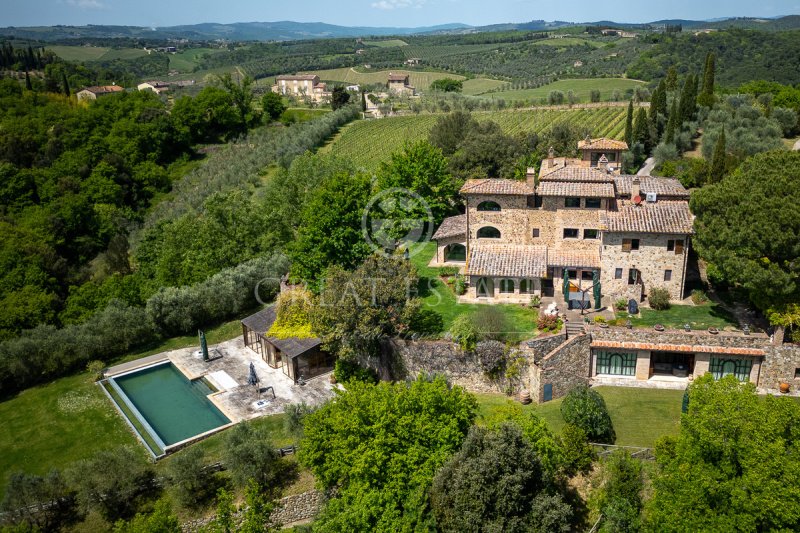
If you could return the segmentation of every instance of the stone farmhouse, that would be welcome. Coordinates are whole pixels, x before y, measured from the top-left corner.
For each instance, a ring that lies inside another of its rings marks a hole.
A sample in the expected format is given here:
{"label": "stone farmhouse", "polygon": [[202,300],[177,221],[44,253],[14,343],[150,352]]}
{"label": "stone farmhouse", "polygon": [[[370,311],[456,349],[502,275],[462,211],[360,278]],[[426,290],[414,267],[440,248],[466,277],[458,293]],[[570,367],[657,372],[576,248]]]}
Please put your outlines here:
{"label": "stone farmhouse", "polygon": [[86,100],[95,100],[100,97],[113,94],[124,92],[125,88],[115,85],[111,85],[109,86],[94,86],[88,87],[76,93],[76,96],[79,101]]}
{"label": "stone farmhouse", "polygon": [[319,103],[331,97],[331,92],[327,90],[326,84],[320,81],[319,76],[308,74],[299,74],[297,75],[281,75],[276,77],[276,84],[272,87],[272,91],[286,96],[307,97],[313,101]]}
{"label": "stone farmhouse", "polygon": [[390,73],[387,81],[388,90],[390,94],[414,96],[416,92],[415,88],[409,84],[409,74],[396,74]]}
{"label": "stone farmhouse", "polygon": [[167,82],[159,81],[146,81],[137,85],[137,90],[141,91],[145,90],[149,90],[157,94],[161,94],[170,90],[170,86]]}
{"label": "stone farmhouse", "polygon": [[[551,152],[537,176],[530,168],[526,182],[503,179],[471,179],[460,190],[466,201],[466,214],[446,219],[433,236],[438,246],[436,264],[461,265],[469,287],[461,301],[489,303],[526,303],[533,295],[550,296],[564,291],[570,308],[607,306],[619,298],[643,301],[652,287],[666,288],[673,300],[683,299],[688,254],[693,221],[688,204],[689,192],[675,179],[620,174],[618,162],[626,143],[605,139],[588,139],[579,143],[581,159],[556,159]],[[601,295],[601,302],[592,300],[598,291]]]}

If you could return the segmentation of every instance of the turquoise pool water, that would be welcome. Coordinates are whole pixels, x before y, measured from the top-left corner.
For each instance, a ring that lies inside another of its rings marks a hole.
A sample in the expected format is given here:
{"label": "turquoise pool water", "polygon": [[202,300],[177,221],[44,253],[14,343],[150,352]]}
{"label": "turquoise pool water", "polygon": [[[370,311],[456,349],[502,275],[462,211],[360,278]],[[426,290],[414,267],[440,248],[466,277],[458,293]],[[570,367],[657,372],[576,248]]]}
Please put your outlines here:
{"label": "turquoise pool water", "polygon": [[117,377],[112,378],[156,435],[168,446],[229,423],[231,421],[206,397],[213,392],[202,380],[189,381],[172,363],[164,363]]}

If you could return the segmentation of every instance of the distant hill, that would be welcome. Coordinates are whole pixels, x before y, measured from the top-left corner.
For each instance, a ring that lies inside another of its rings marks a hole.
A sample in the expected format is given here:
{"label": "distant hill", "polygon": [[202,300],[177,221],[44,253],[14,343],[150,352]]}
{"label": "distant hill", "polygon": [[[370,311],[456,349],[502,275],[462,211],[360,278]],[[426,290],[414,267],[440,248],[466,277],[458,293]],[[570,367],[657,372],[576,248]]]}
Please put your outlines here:
{"label": "distant hill", "polygon": [[596,25],[624,28],[643,28],[681,24],[684,29],[711,28],[719,29],[738,28],[776,31],[800,28],[800,14],[776,18],[729,18],[711,21],[673,20],[662,20],[645,23],[620,23],[612,21],[582,22],[551,21],[537,20],[519,23],[496,24],[476,27],[458,23],[412,28],[390,27],[350,27],[315,22],[311,23],[287,21],[267,22],[251,22],[227,24],[209,23],[154,28],[130,26],[94,25],[83,26],[15,27],[0,28],[0,36],[49,42],[70,40],[120,38],[213,40],[222,39],[233,41],[284,41],[306,39],[381,36],[397,36],[434,33],[451,34],[520,30],[529,31],[550,31],[573,26]]}

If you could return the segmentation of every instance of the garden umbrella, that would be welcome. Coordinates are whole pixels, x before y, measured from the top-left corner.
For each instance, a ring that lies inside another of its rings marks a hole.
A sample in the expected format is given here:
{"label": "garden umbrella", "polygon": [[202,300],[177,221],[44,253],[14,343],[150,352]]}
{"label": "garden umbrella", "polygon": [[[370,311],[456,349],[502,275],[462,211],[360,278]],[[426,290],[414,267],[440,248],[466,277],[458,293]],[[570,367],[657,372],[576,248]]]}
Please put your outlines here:
{"label": "garden umbrella", "polygon": [[256,370],[253,362],[251,360],[249,367],[248,385],[257,386],[259,382],[259,379],[256,373]]}
{"label": "garden umbrella", "polygon": [[564,298],[568,305],[569,301],[569,283],[570,285],[568,271],[565,267],[563,274],[563,292]]}
{"label": "garden umbrella", "polygon": [[595,310],[599,310],[601,307],[601,285],[599,279],[599,275],[597,271],[593,271],[593,292],[594,306]]}
{"label": "garden umbrella", "polygon": [[208,362],[209,356],[207,343],[205,335],[202,330],[198,330],[199,337],[203,360]]}

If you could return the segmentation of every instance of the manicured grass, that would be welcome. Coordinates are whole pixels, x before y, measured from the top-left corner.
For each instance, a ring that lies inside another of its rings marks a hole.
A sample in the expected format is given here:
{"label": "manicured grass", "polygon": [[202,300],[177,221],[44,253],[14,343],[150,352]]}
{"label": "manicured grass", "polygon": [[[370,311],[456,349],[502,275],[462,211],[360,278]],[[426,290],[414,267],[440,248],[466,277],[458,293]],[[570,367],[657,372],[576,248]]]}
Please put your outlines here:
{"label": "manicured grass", "polygon": [[108,52],[109,52],[110,48],[104,47],[82,46],[48,45],[46,48],[53,51],[59,57],[67,61],[90,61],[98,59]]}
{"label": "manicured grass", "polygon": [[485,78],[476,78],[472,79],[468,79],[463,82],[463,88],[462,93],[466,95],[479,95],[486,92],[500,87],[508,83],[504,81]]}
{"label": "manicured grass", "polygon": [[738,327],[737,322],[727,311],[717,304],[710,302],[699,306],[691,305],[673,305],[667,310],[658,311],[646,308],[640,308],[640,317],[635,317],[630,320],[635,327],[651,327],[659,323],[667,328],[683,329],[684,324],[689,323],[692,329],[699,330],[715,327],[721,330],[727,327]]}
{"label": "manicured grass", "polygon": [[457,316],[464,314],[473,314],[481,308],[493,307],[502,311],[506,318],[509,331],[505,333],[510,341],[519,341],[535,336],[538,311],[518,304],[505,305],[501,304],[491,306],[480,304],[470,304],[458,303],[456,296],[452,290],[439,276],[439,268],[429,268],[428,264],[436,252],[436,243],[428,242],[421,246],[411,259],[418,269],[420,280],[419,293],[424,303],[425,308],[433,310],[441,316],[443,320],[442,332],[447,332]]}
{"label": "manicured grass", "polygon": [[369,46],[373,46],[382,48],[395,47],[408,46],[408,43],[402,40],[398,39],[390,39],[386,40],[381,40],[363,41],[365,45]]}
{"label": "manicured grass", "polygon": [[426,90],[434,80],[445,78],[449,78],[463,80],[464,76],[439,72],[414,71],[398,69],[375,71],[369,70],[361,72],[349,67],[342,68],[302,72],[306,74],[314,74],[319,76],[321,80],[325,80],[342,82],[350,84],[375,84],[377,83],[386,84],[390,73],[397,74],[409,74],[409,83],[418,90]]}
{"label": "manicured grass", "polygon": [[610,100],[614,90],[619,90],[623,95],[627,89],[646,85],[642,81],[619,78],[597,78],[595,79],[563,79],[537,88],[503,91],[491,93],[492,97],[496,99],[500,98],[508,101],[521,100],[538,102],[542,98],[546,99],[551,91],[560,91],[564,93],[566,102],[566,96],[569,90],[572,90],[580,102],[590,102],[590,91],[594,89],[601,91],[601,100],[606,101]]}
{"label": "manicured grass", "polygon": [[[11,473],[16,471],[43,474],[53,468],[63,468],[78,460],[90,457],[98,451],[124,445],[134,446],[145,456],[146,452],[101,390],[91,379],[88,373],[82,373],[58,379],[50,383],[28,389],[0,403],[0,419],[3,423],[3,429],[0,433],[0,500]],[[129,353],[115,360],[112,365],[165,351],[198,345],[196,334],[170,339]],[[206,335],[210,345],[241,335],[241,322],[237,319],[206,329]],[[280,446],[292,443],[280,437],[276,442]],[[261,422],[282,428],[282,422]]]}
{"label": "manicured grass", "polygon": [[[631,446],[653,447],[657,439],[666,435],[677,435],[679,428],[683,391],[625,387],[597,387],[596,390],[604,397],[617,436],[616,445]],[[519,406],[526,412],[533,412],[545,419],[553,432],[560,432],[564,425],[560,410],[562,398],[538,405]],[[520,404],[501,394],[476,394],[479,404],[479,418],[484,420],[509,403]]]}

